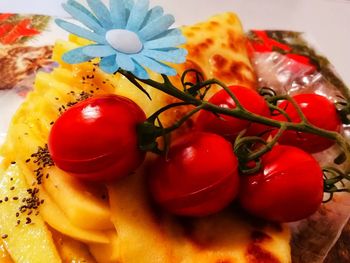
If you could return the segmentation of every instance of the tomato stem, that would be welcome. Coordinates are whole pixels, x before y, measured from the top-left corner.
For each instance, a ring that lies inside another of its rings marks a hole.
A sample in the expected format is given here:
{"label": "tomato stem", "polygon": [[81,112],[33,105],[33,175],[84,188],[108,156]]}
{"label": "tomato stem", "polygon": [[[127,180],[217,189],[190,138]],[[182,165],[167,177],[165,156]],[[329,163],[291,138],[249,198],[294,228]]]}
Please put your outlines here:
{"label": "tomato stem", "polygon": [[[151,145],[156,145],[155,140],[159,137],[170,133],[178,128],[196,113],[201,110],[209,111],[218,116],[221,114],[258,123],[280,129],[271,141],[267,143],[259,150],[255,152],[248,152],[244,159],[248,161],[256,160],[274,146],[284,131],[289,130],[314,134],[336,141],[345,154],[347,160],[350,160],[350,146],[346,139],[339,133],[319,128],[313,125],[307,120],[300,107],[293,98],[287,95],[275,96],[271,96],[267,99],[270,109],[277,110],[287,118],[287,121],[279,121],[258,115],[245,109],[241,104],[237,98],[224,83],[216,79],[203,80],[203,75],[199,72],[193,69],[185,71],[181,77],[181,81],[183,90],[176,87],[166,75],[162,75],[163,82],[158,82],[151,79],[139,79],[130,72],[120,69],[119,72],[123,75],[137,87],[143,89],[140,83],[144,83],[173,97],[177,98],[181,102],[166,106],[155,113],[144,124],[145,128],[139,129],[142,134],[146,131],[146,135],[144,134],[138,135],[142,137],[146,136],[148,145],[145,149],[149,149]],[[193,105],[195,108],[185,115],[172,126],[163,128],[158,126],[154,123],[160,114],[171,108],[183,105]],[[221,107],[204,100],[205,93],[214,85],[217,85],[225,89],[237,106],[233,109]],[[301,120],[299,123],[293,123],[286,112],[276,106],[277,102],[282,100],[286,100],[290,102],[296,110]],[[195,73],[196,78],[196,82],[186,81],[186,77],[188,73]],[[204,94],[199,94],[201,89],[205,89]]]}

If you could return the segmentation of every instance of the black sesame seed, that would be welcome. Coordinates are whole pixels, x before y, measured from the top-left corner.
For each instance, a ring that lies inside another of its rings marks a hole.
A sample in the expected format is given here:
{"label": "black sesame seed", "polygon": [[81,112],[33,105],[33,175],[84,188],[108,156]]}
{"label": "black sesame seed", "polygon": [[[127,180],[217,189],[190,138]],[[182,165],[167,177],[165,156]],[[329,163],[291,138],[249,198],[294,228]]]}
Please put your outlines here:
{"label": "black sesame seed", "polygon": [[9,189],[12,191],[16,188],[13,186]]}
{"label": "black sesame seed", "polygon": [[6,203],[8,201],[8,197],[5,197],[4,200]]}
{"label": "black sesame seed", "polygon": [[14,199],[15,201],[19,199],[18,197],[13,197],[13,201]]}
{"label": "black sesame seed", "polygon": [[17,220],[17,225],[19,225],[21,221],[19,220]]}
{"label": "black sesame seed", "polygon": [[16,162],[14,161],[12,161],[11,164],[16,164]]}
{"label": "black sesame seed", "polygon": [[50,125],[53,125],[54,123],[54,121],[50,122]]}
{"label": "black sesame seed", "polygon": [[3,240],[4,239],[5,239],[9,236],[6,234],[4,234],[1,236]]}
{"label": "black sesame seed", "polygon": [[30,162],[31,159],[27,159],[25,162],[27,163]]}
{"label": "black sesame seed", "polygon": [[0,204],[4,201],[0,200]]}
{"label": "black sesame seed", "polygon": [[59,100],[59,98],[57,97],[55,97],[55,100]]}
{"label": "black sesame seed", "polygon": [[30,224],[32,221],[29,217],[26,217],[26,224]]}
{"label": "black sesame seed", "polygon": [[16,212],[16,217],[19,217],[19,212]]}
{"label": "black sesame seed", "polygon": [[10,181],[13,181],[13,178],[11,176]]}

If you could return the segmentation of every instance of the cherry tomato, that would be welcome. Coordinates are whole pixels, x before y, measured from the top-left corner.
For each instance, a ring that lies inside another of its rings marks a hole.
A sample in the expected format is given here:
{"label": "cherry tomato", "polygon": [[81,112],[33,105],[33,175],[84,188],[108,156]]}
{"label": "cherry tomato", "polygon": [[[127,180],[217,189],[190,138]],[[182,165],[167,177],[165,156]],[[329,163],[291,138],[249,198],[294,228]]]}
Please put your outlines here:
{"label": "cherry tomato", "polygon": [[[250,122],[246,120],[236,118],[224,115],[220,115],[220,118],[210,112],[206,111],[201,111],[196,121],[195,125],[197,130],[200,130],[215,133],[219,135],[223,136],[229,140],[234,140],[241,131],[248,128],[250,124]],[[269,113],[269,109],[267,104],[263,97],[258,94],[255,90],[240,86],[231,86],[229,87],[232,92],[237,98],[244,108],[250,111],[259,115],[267,116]],[[225,90],[221,90],[209,99],[209,102],[221,107],[234,109],[236,105],[232,98]]]}
{"label": "cherry tomato", "polygon": [[126,175],[134,171],[142,162],[144,158],[144,153],[138,149],[138,143],[136,131],[136,125],[144,121],[146,117],[144,113],[137,104],[127,98],[115,95],[105,95],[91,98],[77,104],[70,108],[59,117],[53,126],[49,136],[49,151],[56,166],[63,170],[71,173],[77,177],[88,180],[97,181],[104,181],[113,180]]}
{"label": "cherry tomato", "polygon": [[[293,96],[294,99],[300,107],[305,116],[310,123],[318,127],[326,130],[339,132],[341,127],[341,121],[337,114],[335,106],[326,97],[316,94],[301,94]],[[282,144],[293,145],[302,149],[310,153],[314,153],[322,151],[328,148],[334,144],[334,141],[317,135],[288,130],[283,134],[279,141]],[[278,106],[282,109],[284,109],[294,123],[299,123],[301,120],[296,110],[291,103],[287,101],[284,101]],[[277,120],[284,121],[288,120],[281,114],[273,118]]]}
{"label": "cherry tomato", "polygon": [[155,160],[150,172],[149,183],[151,193],[155,201],[166,210],[174,214],[188,216],[199,216],[208,215],[219,211],[229,204],[236,196],[238,192],[238,162],[233,152],[231,144],[223,138],[214,134],[199,132],[193,132],[177,139],[171,147],[167,157],[161,156]]}
{"label": "cherry tomato", "polygon": [[251,214],[271,221],[282,222],[287,222],[296,221],[308,217],[318,209],[321,204],[323,196],[323,176],[322,169],[314,158],[309,154],[298,148],[290,146],[278,145],[262,157],[262,167],[261,171],[255,174],[241,177],[241,186],[239,199],[242,207]]}

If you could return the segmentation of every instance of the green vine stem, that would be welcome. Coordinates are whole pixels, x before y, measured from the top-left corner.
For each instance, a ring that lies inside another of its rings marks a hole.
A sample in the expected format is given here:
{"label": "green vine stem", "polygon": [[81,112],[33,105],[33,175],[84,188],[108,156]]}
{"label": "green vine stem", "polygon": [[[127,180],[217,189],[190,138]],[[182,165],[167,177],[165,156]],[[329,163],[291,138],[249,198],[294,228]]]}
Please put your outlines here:
{"label": "green vine stem", "polygon": [[[182,75],[181,80],[184,89],[182,90],[175,87],[167,76],[162,74],[163,82],[159,82],[151,79],[139,79],[129,72],[124,70],[119,70],[119,73],[123,75],[136,86],[144,91],[140,83],[144,83],[173,97],[177,98],[180,102],[168,105],[155,113],[144,123],[137,128],[140,135],[141,145],[141,149],[158,152],[156,140],[159,137],[164,136],[172,132],[179,127],[196,113],[201,110],[209,111],[218,116],[225,115],[258,123],[279,129],[271,141],[264,143],[264,146],[256,151],[246,151],[244,156],[238,156],[245,162],[254,161],[259,164],[259,158],[274,146],[284,131],[289,130],[314,134],[333,140],[339,145],[342,150],[346,160],[350,160],[350,144],[341,134],[316,127],[309,122],[306,118],[298,104],[295,102],[293,98],[287,95],[266,97],[266,99],[269,104],[270,109],[277,110],[286,117],[288,121],[279,121],[261,116],[253,113],[244,108],[228,87],[222,82],[216,79],[203,80],[202,75],[196,75],[196,83],[186,82],[185,78],[188,70]],[[214,85],[217,85],[225,89],[237,106],[233,109],[221,107],[204,100],[203,95],[199,93],[201,89],[205,89],[204,94]],[[189,112],[170,127],[163,128],[156,125],[154,120],[158,119],[159,114],[174,107],[182,106],[184,105],[191,105],[195,108]],[[277,102],[282,100],[286,100],[292,104],[296,110],[301,121],[298,123],[291,122],[289,117],[284,110],[280,109],[276,106]],[[343,176],[342,179],[349,179]],[[189,71],[196,72],[194,69]],[[350,174],[350,171],[345,173]]]}

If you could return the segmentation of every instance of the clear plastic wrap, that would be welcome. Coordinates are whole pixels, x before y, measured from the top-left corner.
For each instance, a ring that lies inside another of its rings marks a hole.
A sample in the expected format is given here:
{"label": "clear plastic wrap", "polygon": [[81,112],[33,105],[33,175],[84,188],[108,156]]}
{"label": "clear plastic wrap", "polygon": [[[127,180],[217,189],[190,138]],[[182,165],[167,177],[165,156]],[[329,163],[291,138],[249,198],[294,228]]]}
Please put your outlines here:
{"label": "clear plastic wrap", "polygon": [[[294,263],[323,263],[327,255],[337,241],[350,217],[350,194],[346,193],[340,194],[336,193],[331,201],[322,205],[322,207],[313,215],[306,219],[289,224],[292,230],[292,258]],[[259,87],[268,87],[273,89],[279,95],[287,94],[292,95],[304,93],[316,93],[325,96],[335,103],[343,100],[344,95],[341,90],[333,84],[321,73],[311,66],[306,64],[301,63],[278,52],[254,52],[252,55],[252,61],[257,73]],[[337,144],[329,149],[314,155],[322,166],[336,165],[332,162],[340,152]],[[343,132],[350,140],[350,131],[349,126],[343,125]],[[349,163],[337,167],[344,170],[346,165],[349,166]],[[330,261],[339,263],[340,261]]]}

